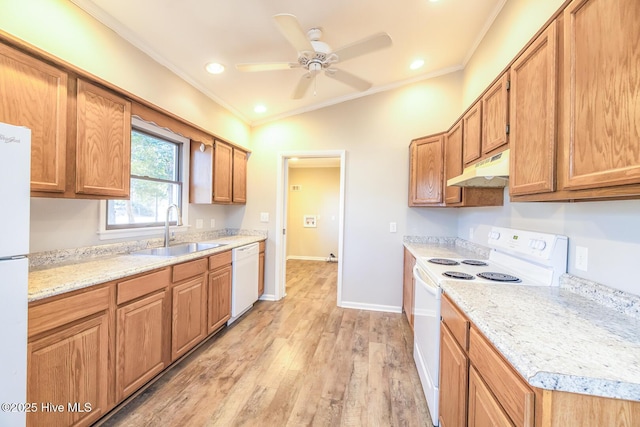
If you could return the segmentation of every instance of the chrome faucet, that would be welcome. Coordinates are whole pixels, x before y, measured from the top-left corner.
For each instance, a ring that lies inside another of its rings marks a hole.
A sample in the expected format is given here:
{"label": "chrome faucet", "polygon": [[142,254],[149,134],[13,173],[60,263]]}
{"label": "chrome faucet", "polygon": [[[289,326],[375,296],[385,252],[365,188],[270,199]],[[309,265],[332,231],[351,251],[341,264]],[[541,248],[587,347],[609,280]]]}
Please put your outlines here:
{"label": "chrome faucet", "polygon": [[170,238],[169,223],[170,212],[171,208],[175,208],[177,217],[177,226],[183,226],[180,210],[176,204],[172,204],[168,206],[166,214],[164,234],[164,247],[169,247]]}

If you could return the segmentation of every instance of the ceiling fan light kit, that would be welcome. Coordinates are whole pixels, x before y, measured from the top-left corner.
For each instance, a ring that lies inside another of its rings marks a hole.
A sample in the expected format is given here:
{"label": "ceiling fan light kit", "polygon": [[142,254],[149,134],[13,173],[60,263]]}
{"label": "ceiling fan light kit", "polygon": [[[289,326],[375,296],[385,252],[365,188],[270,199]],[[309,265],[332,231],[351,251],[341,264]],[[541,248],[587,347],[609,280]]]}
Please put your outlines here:
{"label": "ceiling fan light kit", "polygon": [[298,52],[297,62],[249,63],[237,64],[236,69],[248,72],[278,70],[296,68],[302,68],[307,71],[300,79],[292,95],[292,99],[300,99],[305,95],[311,83],[323,69],[326,76],[352,87],[359,91],[364,91],[372,87],[371,83],[352,74],[333,67],[335,64],[391,46],[393,42],[387,33],[379,33],[332,51],[328,44],[320,40],[323,30],[319,27],[315,27],[305,32],[294,15],[288,14],[278,14],[273,17],[280,31],[287,40]]}

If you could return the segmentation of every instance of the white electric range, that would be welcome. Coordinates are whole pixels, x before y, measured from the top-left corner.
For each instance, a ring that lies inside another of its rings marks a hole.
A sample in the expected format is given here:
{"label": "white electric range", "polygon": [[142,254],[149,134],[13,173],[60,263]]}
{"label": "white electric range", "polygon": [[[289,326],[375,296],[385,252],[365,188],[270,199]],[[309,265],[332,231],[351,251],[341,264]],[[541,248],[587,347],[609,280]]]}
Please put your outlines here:
{"label": "white electric range", "polygon": [[414,298],[414,357],[434,426],[438,426],[439,386],[440,316],[441,285],[448,281],[489,284],[506,283],[521,286],[559,286],[559,276],[566,272],[568,240],[567,236],[497,227],[492,227],[488,237],[488,245],[491,249],[489,259],[419,257],[414,268],[415,289]]}

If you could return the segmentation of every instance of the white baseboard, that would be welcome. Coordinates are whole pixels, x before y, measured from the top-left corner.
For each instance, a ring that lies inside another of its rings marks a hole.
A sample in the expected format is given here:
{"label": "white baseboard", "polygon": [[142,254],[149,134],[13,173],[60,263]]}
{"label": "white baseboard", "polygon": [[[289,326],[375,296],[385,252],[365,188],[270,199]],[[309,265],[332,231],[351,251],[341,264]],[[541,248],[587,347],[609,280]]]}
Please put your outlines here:
{"label": "white baseboard", "polygon": [[355,302],[342,301],[338,306],[343,308],[358,309],[370,311],[386,312],[397,313],[402,313],[402,306],[379,305],[375,304],[370,304]]}
{"label": "white baseboard", "polygon": [[276,301],[275,296],[274,294],[264,294],[259,297],[259,300],[270,301]]}
{"label": "white baseboard", "polygon": [[[287,260],[299,260],[316,261],[320,261],[327,262],[327,257],[323,257],[303,256],[287,256]],[[337,262],[337,258],[334,258],[335,262]]]}

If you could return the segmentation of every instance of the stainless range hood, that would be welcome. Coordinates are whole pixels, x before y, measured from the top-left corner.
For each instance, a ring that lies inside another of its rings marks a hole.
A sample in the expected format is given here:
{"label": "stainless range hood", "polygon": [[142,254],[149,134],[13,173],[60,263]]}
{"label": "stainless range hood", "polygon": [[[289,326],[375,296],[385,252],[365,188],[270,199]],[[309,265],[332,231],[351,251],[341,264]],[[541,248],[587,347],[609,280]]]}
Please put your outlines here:
{"label": "stainless range hood", "polygon": [[447,186],[470,187],[504,187],[508,185],[509,167],[509,148],[507,150],[465,168],[462,174],[447,181]]}

